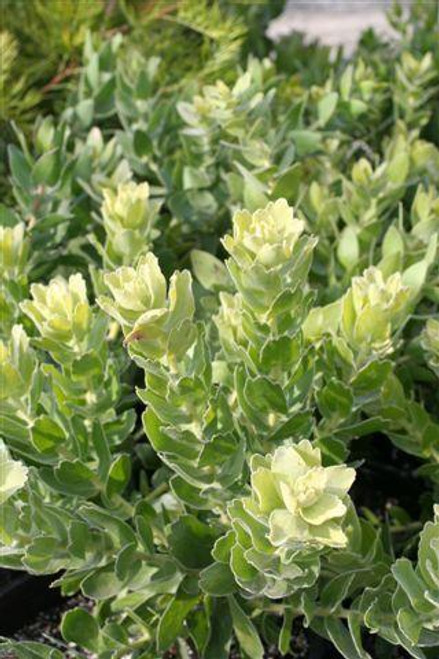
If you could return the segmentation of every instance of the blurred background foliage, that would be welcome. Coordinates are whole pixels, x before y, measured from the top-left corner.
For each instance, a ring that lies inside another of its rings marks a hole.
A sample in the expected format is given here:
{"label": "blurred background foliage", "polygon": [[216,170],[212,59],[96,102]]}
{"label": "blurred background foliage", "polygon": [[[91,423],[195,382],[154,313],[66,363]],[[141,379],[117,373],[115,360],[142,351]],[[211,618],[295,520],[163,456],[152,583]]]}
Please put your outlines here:
{"label": "blurred background foliage", "polygon": [[182,82],[187,76],[195,74],[204,80],[228,75],[231,65],[246,58],[249,53],[262,57],[267,54],[271,44],[264,34],[270,21],[282,11],[286,0],[263,0],[255,3],[248,0],[182,0],[165,2],[159,0],[32,0],[3,0],[1,48],[2,71],[1,100],[1,121],[18,120],[22,124],[33,118],[30,110],[54,109],[79,72],[81,55],[88,30],[104,41],[117,32],[130,35],[128,47],[134,46],[147,56],[161,56],[170,81]]}
{"label": "blurred background foliage", "polygon": [[84,46],[88,34],[92,31],[95,42],[106,42],[118,32],[127,36],[123,49],[137,52],[147,57],[156,56],[161,58],[165,84],[182,86],[195,75],[200,82],[214,81],[218,76],[226,80],[236,75],[236,63],[245,61],[250,52],[261,57],[269,52],[272,42],[264,35],[269,22],[283,11],[285,0],[236,1],[232,0],[181,0],[165,2],[160,0],[35,0],[2,0],[2,15],[0,40],[0,193],[5,196],[6,145],[15,139],[11,121],[17,123],[22,131],[29,133],[34,119],[39,114],[58,114],[63,108],[69,95],[78,83]]}

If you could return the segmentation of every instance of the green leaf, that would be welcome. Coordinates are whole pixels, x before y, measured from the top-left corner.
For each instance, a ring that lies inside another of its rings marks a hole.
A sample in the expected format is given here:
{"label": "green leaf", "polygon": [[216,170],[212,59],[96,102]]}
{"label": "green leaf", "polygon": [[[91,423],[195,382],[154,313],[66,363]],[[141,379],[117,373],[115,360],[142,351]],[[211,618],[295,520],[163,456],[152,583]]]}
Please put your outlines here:
{"label": "green leaf", "polygon": [[237,590],[237,586],[232,572],[228,564],[221,563],[213,563],[202,571],[200,574],[200,588],[206,593],[213,596],[219,597],[231,594]]}
{"label": "green leaf", "polygon": [[97,421],[95,421],[92,428],[91,437],[93,445],[98,457],[99,462],[98,467],[98,475],[101,481],[104,482],[109,471],[112,456],[111,455],[108,439],[101,424]]}
{"label": "green leaf", "polygon": [[230,610],[226,599],[222,598],[207,599],[207,603],[210,609],[210,636],[203,655],[203,659],[229,659],[229,654],[230,646],[232,638],[232,620],[230,614]]}
{"label": "green leaf", "polygon": [[184,592],[184,581],[180,586],[175,596],[170,601],[160,619],[157,630],[157,648],[158,652],[165,652],[175,640],[180,636],[184,634],[184,623],[188,614],[198,602],[199,597]]}
{"label": "green leaf", "polygon": [[344,420],[350,415],[353,404],[353,397],[351,389],[340,380],[331,379],[325,387],[317,394],[317,398],[319,409],[325,418],[329,419]]}
{"label": "green leaf", "polygon": [[112,539],[117,548],[130,544],[136,544],[136,536],[131,526],[112,513],[90,503],[87,503],[80,506],[77,511],[80,517],[92,526],[108,534]]}
{"label": "green leaf", "polygon": [[0,654],[1,656],[4,650],[9,653],[5,656],[10,656],[16,659],[63,659],[63,654],[59,651],[41,643],[34,642],[20,641],[17,642],[11,641],[2,642],[5,640],[0,637]]}
{"label": "green leaf", "polygon": [[205,289],[214,291],[223,290],[230,290],[232,287],[232,283],[226,267],[221,261],[210,253],[195,249],[191,251],[191,261],[194,274],[197,279]]}
{"label": "green leaf", "polygon": [[42,155],[35,164],[32,170],[32,176],[33,180],[36,185],[42,185],[53,186],[57,181],[60,173],[59,169],[59,156],[58,149],[49,151]]}
{"label": "green leaf", "polygon": [[337,106],[339,96],[337,92],[329,92],[319,101],[317,105],[317,109],[319,124],[322,127],[326,125],[334,113]]}
{"label": "green leaf", "polygon": [[75,608],[66,612],[62,618],[61,627],[61,632],[65,640],[70,643],[74,643],[92,652],[97,652],[99,648],[99,626],[96,620],[90,613],[83,609],[79,608]]}
{"label": "green leaf", "polygon": [[91,124],[93,120],[94,110],[94,103],[93,99],[85,99],[76,105],[75,110],[78,118],[83,128],[88,128]]}
{"label": "green leaf", "polygon": [[81,589],[84,595],[93,599],[100,600],[110,599],[120,593],[124,584],[118,578],[115,572],[115,564],[111,564],[105,567],[97,569],[84,579],[81,583]]}
{"label": "green leaf", "polygon": [[342,232],[337,247],[337,256],[340,263],[349,271],[353,270],[359,261],[360,255],[360,247],[356,230],[350,226],[346,226]]}
{"label": "green leaf", "polygon": [[290,203],[294,203],[298,195],[303,172],[303,168],[301,163],[296,163],[282,174],[275,184],[271,195],[271,199],[286,198]]}
{"label": "green leaf", "polygon": [[9,165],[14,179],[22,188],[30,193],[33,187],[30,166],[22,152],[14,145],[10,145],[8,148],[9,161]]}
{"label": "green leaf", "polygon": [[37,450],[43,453],[49,453],[64,445],[67,439],[64,431],[53,419],[48,416],[40,416],[35,420],[30,432],[33,445],[34,445]]}
{"label": "green leaf", "polygon": [[69,494],[81,496],[85,498],[89,498],[93,496],[97,493],[98,489],[95,483],[95,474],[84,464],[78,460],[70,461],[64,460],[55,468],[54,473],[57,484],[55,486],[60,491]]}
{"label": "green leaf", "polygon": [[136,529],[142,543],[144,550],[152,554],[154,551],[154,544],[153,535],[150,524],[144,517],[138,515],[134,518]]}
{"label": "green leaf", "polygon": [[425,598],[425,585],[421,578],[416,573],[411,562],[406,558],[400,558],[393,564],[391,569],[394,577],[406,594],[415,610],[427,614],[432,613],[434,609],[434,605]]}
{"label": "green leaf", "polygon": [[201,169],[188,166],[183,167],[183,190],[195,189],[208,188],[211,184],[211,179],[206,172]]}
{"label": "green leaf", "polygon": [[217,534],[206,524],[202,522],[192,515],[184,515],[172,525],[169,540],[169,547],[172,554],[185,568],[193,570],[198,570],[207,566],[212,560],[211,553]]}
{"label": "green leaf", "polygon": [[267,378],[258,377],[253,379],[248,377],[245,383],[244,389],[244,393],[249,403],[254,410],[262,413],[269,414],[274,411],[285,413],[287,412],[287,406],[282,388],[278,385],[274,384]]}
{"label": "green leaf", "polygon": [[197,652],[204,657],[204,650],[207,644],[211,632],[210,625],[206,603],[204,600],[203,606],[199,606],[191,610],[187,617],[186,622],[190,637],[194,642]]}
{"label": "green leaf", "polygon": [[297,155],[301,157],[308,155],[319,150],[321,146],[323,134],[322,133],[310,130],[294,130],[289,133],[295,144]]}
{"label": "green leaf", "polygon": [[244,202],[245,207],[249,209],[250,211],[254,211],[267,205],[268,200],[267,196],[259,184],[247,177],[244,180],[244,190],[243,194]]}
{"label": "green leaf", "polygon": [[106,494],[110,499],[116,495],[120,495],[125,489],[131,477],[131,457],[127,454],[121,454],[115,458],[110,468],[106,485]]}
{"label": "green leaf", "polygon": [[137,546],[134,544],[130,544],[121,549],[116,558],[115,568],[115,572],[118,579],[123,582],[129,579],[131,581],[142,567],[142,563],[138,555]]}
{"label": "green leaf", "polygon": [[324,625],[328,636],[340,653],[347,659],[371,659],[369,654],[364,651],[359,651],[351,636],[349,631],[346,626],[342,623],[340,619],[332,617],[324,618]]}
{"label": "green leaf", "polygon": [[43,536],[35,537],[27,547],[25,555],[22,562],[29,572],[37,574],[53,574],[66,567],[67,559],[66,547],[62,545],[59,538],[47,535]]}
{"label": "green leaf", "polygon": [[233,627],[241,649],[252,659],[263,659],[264,653],[264,648],[255,627],[248,616],[238,604],[233,596],[229,596],[228,600],[232,617]]}
{"label": "green leaf", "polygon": [[285,655],[289,652],[290,648],[292,632],[292,625],[294,617],[293,612],[291,608],[286,608],[283,619],[282,627],[279,636],[278,646],[281,654]]}

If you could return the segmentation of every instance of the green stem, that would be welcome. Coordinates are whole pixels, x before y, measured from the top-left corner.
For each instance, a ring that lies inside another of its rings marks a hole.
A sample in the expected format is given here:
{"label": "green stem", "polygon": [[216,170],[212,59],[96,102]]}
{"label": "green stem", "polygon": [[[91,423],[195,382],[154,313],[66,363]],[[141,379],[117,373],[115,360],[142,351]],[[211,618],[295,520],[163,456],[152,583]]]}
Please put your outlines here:
{"label": "green stem", "polygon": [[395,534],[408,532],[421,530],[423,526],[424,525],[420,522],[412,522],[405,525],[395,526],[389,528],[390,533],[395,533]]}
{"label": "green stem", "polygon": [[148,502],[156,499],[163,494],[169,491],[169,485],[167,482],[163,482],[154,489],[147,495],[145,496],[144,500]]}
{"label": "green stem", "polygon": [[127,501],[120,495],[116,494],[112,496],[112,501],[116,502],[118,506],[124,510],[131,519],[134,515],[135,507]]}

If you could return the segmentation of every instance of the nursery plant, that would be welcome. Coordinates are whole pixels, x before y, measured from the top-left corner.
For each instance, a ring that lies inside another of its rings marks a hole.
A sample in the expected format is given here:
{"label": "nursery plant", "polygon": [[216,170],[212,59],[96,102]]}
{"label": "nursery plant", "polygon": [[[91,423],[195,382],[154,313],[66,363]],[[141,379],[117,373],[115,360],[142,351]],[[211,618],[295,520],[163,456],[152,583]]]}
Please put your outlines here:
{"label": "nursery plant", "polygon": [[[437,3],[414,3],[408,18],[397,6],[388,15],[400,38],[390,43],[368,32],[350,59],[293,35],[273,45],[264,35],[265,26],[282,5],[202,1],[160,11],[159,3],[112,3],[78,15],[82,37],[70,41],[77,59],[76,85],[60,90],[50,112],[32,119],[34,94],[20,77],[9,96],[24,103],[10,126],[4,203],[0,208],[0,567],[50,576],[65,598],[81,593],[83,604],[66,611],[60,624],[62,638],[40,643],[0,637],[0,654],[26,659],[90,656],[102,659],[218,658],[303,657],[296,637],[323,638],[344,659],[435,658],[439,651],[439,259],[439,130],[437,107],[439,91]],[[190,32],[193,40],[192,64],[171,67]],[[46,16],[44,3],[19,4],[21,14]],[[17,17],[8,13],[8,31],[0,45],[13,43]],[[98,32],[94,22],[103,10],[110,32]],[[141,35],[153,35],[147,53]]]}

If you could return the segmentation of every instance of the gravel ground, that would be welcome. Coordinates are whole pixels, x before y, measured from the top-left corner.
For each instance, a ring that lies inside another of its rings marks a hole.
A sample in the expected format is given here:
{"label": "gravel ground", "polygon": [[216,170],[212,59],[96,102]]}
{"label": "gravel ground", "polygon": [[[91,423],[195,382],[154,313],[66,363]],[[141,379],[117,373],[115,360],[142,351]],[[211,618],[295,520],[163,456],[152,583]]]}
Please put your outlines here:
{"label": "gravel ground", "polygon": [[[66,659],[94,659],[95,655],[80,648],[71,643],[66,644],[61,635],[59,629],[60,620],[65,611],[78,606],[91,609],[93,604],[81,596],[76,596],[65,601],[62,605],[41,613],[31,622],[20,629],[12,638],[18,641],[32,641],[47,644],[61,651]],[[342,659],[340,655],[332,648],[323,643],[316,637],[310,640],[299,619],[294,620],[290,654],[282,656],[275,646],[267,648],[264,654],[264,659]],[[243,659],[238,646],[233,646],[230,652],[230,659]],[[174,659],[179,656],[177,648],[172,648],[164,655],[163,659]],[[0,651],[0,659],[17,659],[13,653]],[[198,659],[197,653],[187,646],[188,656],[192,659]]]}
{"label": "gravel ground", "polygon": [[[40,613],[29,623],[22,627],[19,631],[12,635],[12,640],[23,641],[30,641],[44,643],[60,650],[66,659],[84,659],[93,657],[92,654],[79,648],[73,644],[66,644],[61,635],[59,628],[62,615],[68,610],[78,606],[88,609],[92,609],[92,603],[81,596],[77,596],[68,599],[61,605]],[[14,654],[0,651],[0,659],[15,659]]]}

